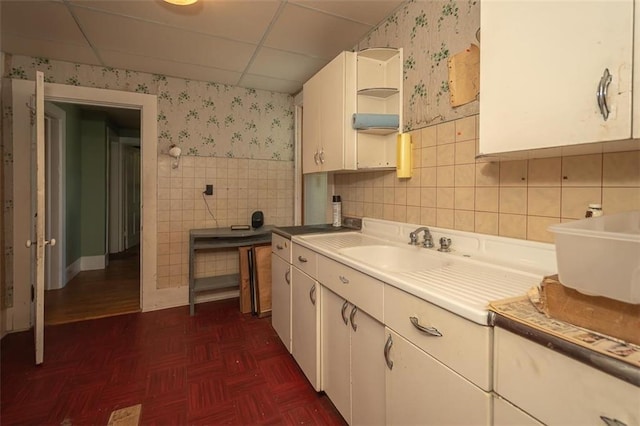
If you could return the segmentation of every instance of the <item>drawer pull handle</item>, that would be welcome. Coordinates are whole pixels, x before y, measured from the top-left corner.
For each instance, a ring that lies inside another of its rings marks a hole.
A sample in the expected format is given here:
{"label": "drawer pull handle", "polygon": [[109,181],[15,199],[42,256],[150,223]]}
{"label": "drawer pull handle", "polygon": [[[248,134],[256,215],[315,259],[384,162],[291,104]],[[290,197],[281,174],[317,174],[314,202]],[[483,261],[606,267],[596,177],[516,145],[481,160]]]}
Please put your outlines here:
{"label": "drawer pull handle", "polygon": [[389,369],[392,370],[393,366],[393,361],[389,358],[391,348],[393,344],[391,334],[389,334],[389,336],[385,344],[384,349],[384,355],[386,364]]}
{"label": "drawer pull handle", "polygon": [[627,426],[624,422],[604,416],[600,416],[600,417],[604,423],[608,426]]}
{"label": "drawer pull handle", "polygon": [[440,337],[443,336],[441,332],[434,327],[426,327],[419,324],[419,320],[417,317],[411,316],[413,317],[409,317],[410,321],[413,325],[416,328],[420,331],[432,336]]}
{"label": "drawer pull handle", "polygon": [[285,274],[285,281],[288,283],[286,284],[290,284],[291,280],[290,282],[290,270],[287,270]]}
{"label": "drawer pull handle", "polygon": [[314,284],[311,288],[309,294],[310,299],[311,303],[315,306],[316,302],[316,285]]}
{"label": "drawer pull handle", "polygon": [[358,309],[357,308],[354,304],[350,316],[351,326],[354,332],[357,331],[357,324],[355,324],[354,320]]}
{"label": "drawer pull handle", "polygon": [[283,250],[284,247],[280,244],[277,244],[276,247],[278,250]]}
{"label": "drawer pull handle", "polygon": [[344,284],[348,284],[349,283],[349,279],[346,277],[342,275],[339,276],[340,281]]}
{"label": "drawer pull handle", "polygon": [[347,301],[345,301],[342,307],[341,312],[342,318],[345,325],[348,325],[348,319],[345,314],[349,304]]}
{"label": "drawer pull handle", "polygon": [[299,254],[298,259],[301,263],[305,263],[308,262],[308,259],[301,255],[300,256]]}

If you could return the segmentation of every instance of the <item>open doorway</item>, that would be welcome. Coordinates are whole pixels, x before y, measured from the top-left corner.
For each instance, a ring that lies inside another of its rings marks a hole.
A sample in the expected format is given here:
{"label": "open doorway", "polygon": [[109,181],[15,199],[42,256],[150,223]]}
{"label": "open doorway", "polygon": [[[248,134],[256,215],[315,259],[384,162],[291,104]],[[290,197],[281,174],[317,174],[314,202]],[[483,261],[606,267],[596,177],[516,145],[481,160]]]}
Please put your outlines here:
{"label": "open doorway", "polygon": [[140,110],[47,102],[45,135],[47,150],[48,213],[46,221],[49,235],[58,235],[58,243],[49,249],[45,297],[45,324],[57,324],[140,311],[140,222],[141,214],[140,159]]}

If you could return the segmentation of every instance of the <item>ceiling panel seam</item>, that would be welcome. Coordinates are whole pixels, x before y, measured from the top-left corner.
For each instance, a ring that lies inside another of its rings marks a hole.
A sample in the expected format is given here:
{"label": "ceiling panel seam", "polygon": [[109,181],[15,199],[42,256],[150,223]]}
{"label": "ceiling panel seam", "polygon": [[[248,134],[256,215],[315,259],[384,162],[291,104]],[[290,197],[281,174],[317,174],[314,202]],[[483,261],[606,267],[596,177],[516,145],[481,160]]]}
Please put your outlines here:
{"label": "ceiling panel seam", "polygon": [[82,26],[79,21],[78,17],[76,16],[67,0],[63,0],[63,2],[78,27],[79,31],[80,31],[90,47],[101,65],[104,67],[106,65],[97,49],[96,49],[84,30]]}

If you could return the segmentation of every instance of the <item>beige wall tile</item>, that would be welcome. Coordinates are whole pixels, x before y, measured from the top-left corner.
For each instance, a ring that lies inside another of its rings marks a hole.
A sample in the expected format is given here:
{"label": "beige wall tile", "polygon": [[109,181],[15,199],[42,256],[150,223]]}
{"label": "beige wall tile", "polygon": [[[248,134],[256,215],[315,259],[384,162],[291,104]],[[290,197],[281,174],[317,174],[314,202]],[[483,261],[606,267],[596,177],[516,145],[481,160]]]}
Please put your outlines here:
{"label": "beige wall tile", "polygon": [[407,179],[406,184],[407,188],[415,187],[419,188],[421,185],[421,167],[417,167],[412,169],[412,174],[411,178]]}
{"label": "beige wall tile", "polygon": [[437,130],[435,124],[434,126],[426,127],[421,130],[421,144],[424,149],[424,147],[435,146],[437,143]]}
{"label": "beige wall tile", "polygon": [[415,206],[419,207],[421,204],[420,198],[421,192],[421,188],[407,188],[406,191],[406,205],[409,206]]}
{"label": "beige wall tile", "polygon": [[435,187],[425,187],[421,189],[420,199],[421,207],[432,207],[430,208],[436,207],[436,193],[437,191]]}
{"label": "beige wall tile", "polygon": [[474,223],[475,219],[475,215],[473,211],[459,210],[454,210],[454,229],[464,231],[473,232],[475,228],[475,224]]}
{"label": "beige wall tile", "polygon": [[437,151],[436,158],[436,162],[438,166],[452,165],[455,163],[455,144],[452,143],[448,144],[439,145],[436,147]]}
{"label": "beige wall tile", "polygon": [[384,197],[383,202],[386,204],[393,204],[395,200],[395,188],[384,188],[383,193],[384,193]]}
{"label": "beige wall tile", "polygon": [[438,145],[442,144],[446,144],[455,142],[455,121],[448,121],[450,122],[441,123],[436,126],[436,139]]}
{"label": "beige wall tile", "polygon": [[577,219],[584,218],[589,203],[600,203],[602,198],[602,187],[587,187],[583,188],[573,187],[562,187],[561,212],[561,217]]}
{"label": "beige wall tile", "polygon": [[607,153],[603,154],[603,186],[607,186],[626,187],[624,186],[640,187],[640,151],[627,152]]}
{"label": "beige wall tile", "polygon": [[443,228],[454,229],[454,209],[446,209],[438,208],[436,212],[436,226]]}
{"label": "beige wall tile", "polygon": [[455,164],[475,164],[476,147],[476,143],[475,139],[466,141],[458,142],[455,145]]}
{"label": "beige wall tile", "polygon": [[475,212],[475,232],[492,235],[498,235],[498,213],[482,212]]}
{"label": "beige wall tile", "polygon": [[435,190],[437,191],[436,196],[436,206],[440,209],[454,209],[454,188],[444,187],[439,187]]}
{"label": "beige wall tile", "polygon": [[594,154],[590,155],[572,156],[562,158],[562,186],[579,186],[583,187],[594,186],[600,186],[602,182],[602,154]]}
{"label": "beige wall tile", "polygon": [[406,222],[407,213],[407,209],[405,205],[395,205],[394,208],[394,221],[405,222]]}
{"label": "beige wall tile", "polygon": [[561,207],[561,187],[529,187],[528,191],[527,212],[529,215],[555,217],[560,217]]}
{"label": "beige wall tile", "polygon": [[454,184],[456,187],[461,186],[475,186],[475,164],[464,164],[454,166]]}
{"label": "beige wall tile", "polygon": [[437,167],[429,167],[421,169],[421,187],[433,187],[437,186]]}
{"label": "beige wall tile", "polygon": [[373,188],[373,202],[376,203],[380,203],[380,204],[384,203],[384,194],[386,190],[387,189],[379,188]]}
{"label": "beige wall tile", "polygon": [[500,213],[499,216],[499,235],[502,236],[515,238],[526,239],[527,225],[527,216],[523,215],[509,214],[504,214]]}
{"label": "beige wall tile", "polygon": [[602,189],[602,202],[604,214],[611,214],[634,210],[640,210],[640,187],[626,188],[616,187],[618,188],[610,187],[606,187]]}
{"label": "beige wall tile", "polygon": [[535,159],[529,160],[528,169],[528,184],[531,186],[561,186],[562,180],[561,172],[562,170],[562,165],[561,158],[557,157],[558,158],[551,158]]}
{"label": "beige wall tile", "polygon": [[476,211],[489,212],[498,212],[499,208],[499,187],[476,187],[475,190],[476,197],[475,200],[475,207]]}
{"label": "beige wall tile", "polygon": [[456,141],[461,141],[472,140],[477,137],[476,129],[476,125],[477,115],[462,118],[454,121],[455,125],[456,137]]}
{"label": "beige wall tile", "polygon": [[499,213],[523,214],[527,214],[527,188],[507,187],[500,187],[499,204]]}
{"label": "beige wall tile", "polygon": [[437,187],[453,187],[455,183],[455,178],[454,180],[455,172],[454,166],[440,166],[436,168],[437,170]]}
{"label": "beige wall tile", "polygon": [[418,149],[422,147],[422,131],[420,130],[415,130],[408,132],[411,136],[411,141],[414,149]]}
{"label": "beige wall tile", "polygon": [[420,221],[419,223],[424,225],[431,226],[435,226],[436,224],[436,208],[434,207],[422,207],[420,211]]}
{"label": "beige wall tile", "polygon": [[[454,191],[454,208],[457,210],[474,210],[475,202],[475,188],[469,187],[457,187]],[[459,227],[455,229],[460,229]]]}
{"label": "beige wall tile", "polygon": [[484,162],[476,164],[476,186],[498,186],[500,183],[500,163],[496,162]]}
{"label": "beige wall tile", "polygon": [[527,168],[528,162],[524,160],[518,160],[516,161],[506,161],[500,163],[500,186],[527,186]]}
{"label": "beige wall tile", "polygon": [[406,221],[409,223],[420,223],[421,215],[421,211],[420,207],[411,206],[407,206],[406,213]]}
{"label": "beige wall tile", "polygon": [[554,243],[554,235],[547,230],[548,226],[560,223],[560,217],[550,217],[528,216],[527,221],[527,239],[541,242]]}
{"label": "beige wall tile", "polygon": [[437,147],[433,146],[431,147],[422,148],[421,151],[420,163],[422,167],[432,167],[436,166],[437,162]]}
{"label": "beige wall tile", "polygon": [[398,187],[396,188],[395,189],[395,195],[393,203],[397,205],[401,205],[406,206],[407,202],[407,193],[406,188],[402,188]]}

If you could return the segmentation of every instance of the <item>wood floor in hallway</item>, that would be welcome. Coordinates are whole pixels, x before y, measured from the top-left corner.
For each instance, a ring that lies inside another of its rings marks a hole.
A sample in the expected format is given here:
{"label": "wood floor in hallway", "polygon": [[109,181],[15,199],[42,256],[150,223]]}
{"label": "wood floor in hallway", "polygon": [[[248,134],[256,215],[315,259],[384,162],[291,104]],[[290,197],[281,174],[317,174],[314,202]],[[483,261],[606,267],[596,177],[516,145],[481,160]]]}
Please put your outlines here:
{"label": "wood floor in hallway", "polygon": [[211,425],[220,424],[243,425],[345,425],[344,421],[326,395],[315,392],[272,328],[270,319],[239,313],[238,298],[199,304],[196,315],[191,317],[187,306],[143,313],[137,313],[45,327],[44,365],[34,366],[33,334],[29,332],[16,333],[5,336],[0,343],[0,416],[3,425],[106,425],[112,411],[141,403],[140,425]]}
{"label": "wood floor in hallway", "polygon": [[140,266],[139,245],[122,253],[110,256],[109,265],[104,270],[83,271],[79,273],[62,289],[45,291],[45,325],[61,324],[71,322],[136,312],[140,312]]}

